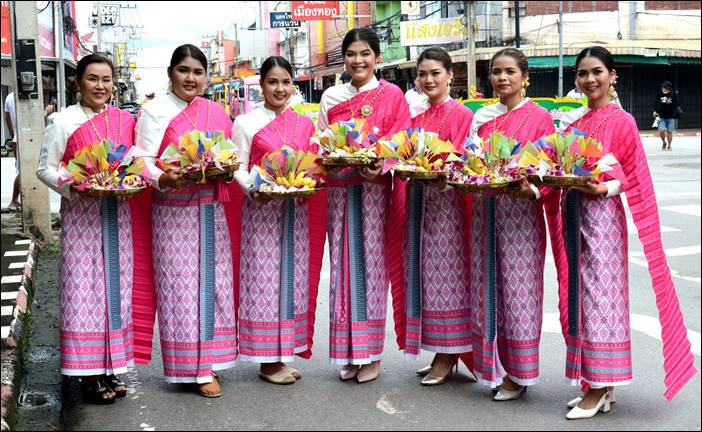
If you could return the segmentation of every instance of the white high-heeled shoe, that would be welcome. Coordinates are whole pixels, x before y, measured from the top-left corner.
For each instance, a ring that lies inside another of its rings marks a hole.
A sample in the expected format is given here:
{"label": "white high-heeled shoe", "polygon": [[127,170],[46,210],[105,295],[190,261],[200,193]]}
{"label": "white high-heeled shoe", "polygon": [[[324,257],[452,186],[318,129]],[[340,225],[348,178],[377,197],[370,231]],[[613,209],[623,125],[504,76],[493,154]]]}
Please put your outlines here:
{"label": "white high-heeled shoe", "polygon": [[584,419],[593,417],[599,412],[609,412],[611,408],[611,402],[609,397],[609,393],[607,390],[602,396],[597,403],[592,409],[582,409],[577,405],[570,410],[566,416],[567,420]]}
{"label": "white high-heeled shoe", "polygon": [[527,390],[527,386],[523,386],[517,390],[509,390],[502,388],[494,395],[493,400],[496,401],[503,401],[516,400],[520,398]]}
{"label": "white high-heeled shoe", "polygon": [[[583,397],[584,396],[579,396],[568,402],[567,406],[569,407],[567,408],[572,408],[576,406],[582,401]],[[608,391],[610,395],[610,403],[612,404],[616,403],[616,397],[614,391],[614,387],[609,387]]]}

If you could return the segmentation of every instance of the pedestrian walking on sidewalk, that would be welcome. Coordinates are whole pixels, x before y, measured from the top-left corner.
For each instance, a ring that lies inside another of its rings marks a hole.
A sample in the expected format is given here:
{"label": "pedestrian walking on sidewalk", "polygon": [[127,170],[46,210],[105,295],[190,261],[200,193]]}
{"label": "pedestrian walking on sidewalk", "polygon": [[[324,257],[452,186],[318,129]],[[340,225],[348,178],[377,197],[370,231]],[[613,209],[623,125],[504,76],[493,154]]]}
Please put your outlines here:
{"label": "pedestrian walking on sidewalk", "polygon": [[572,409],[567,415],[568,420],[594,417],[600,411],[607,412],[614,401],[614,388],[630,384],[633,379],[630,326],[627,219],[621,196],[624,191],[647,259],[661,322],[666,391],[665,396],[670,400],[695,374],[694,361],[678,299],[661,242],[658,208],[646,156],[634,118],[613,101],[611,88],[616,79],[615,63],[610,52],[603,47],[593,46],[580,51],[575,66],[578,85],[588,97],[588,106],[566,113],[559,125],[566,132],[576,128],[604,145],[604,153],[612,152],[622,167],[605,173],[605,181],[574,188],[562,197],[563,234],[566,248],[558,256],[567,251],[569,283],[560,286],[560,309],[567,346],[566,375],[573,385],[584,385],[584,395],[568,403]]}
{"label": "pedestrian walking on sidewalk", "polygon": [[140,274],[149,271],[143,267],[151,264],[135,259],[146,244],[132,234],[138,232],[138,221],[133,219],[134,201],[114,198],[95,198],[75,189],[71,183],[62,184],[59,180],[59,163],[67,164],[83,147],[105,140],[129,147],[133,144],[134,120],[129,113],[107,104],[112,94],[114,78],[114,70],[110,59],[97,54],[92,54],[82,58],[75,69],[81,96],[78,104],[70,106],[52,117],[45,132],[37,175],[44,183],[62,196],[61,205],[62,228],[61,247],[60,325],[61,339],[61,374],[81,377],[81,389],[83,398],[87,403],[108,404],[126,395],[127,386],[115,375],[126,372],[134,363],[132,306],[132,288]]}
{"label": "pedestrian walking on sidewalk", "polygon": [[155,294],[137,291],[135,297],[135,308],[149,310],[149,319],[139,324],[134,343],[145,354],[136,358],[137,363],[147,363],[150,357],[153,308],[157,307],[165,380],[170,383],[196,383],[198,393],[206,397],[221,396],[219,378],[214,371],[233,367],[237,356],[236,315],[234,289],[235,273],[238,269],[239,239],[233,210],[241,204],[242,196],[236,185],[218,181],[199,185],[172,171],[164,172],[156,166],[156,161],[171,144],[179,142],[182,136],[195,130],[207,133],[220,133],[229,138],[231,131],[231,121],[220,105],[198,96],[203,92],[207,75],[207,59],[199,48],[189,44],[180,46],[173,52],[168,70],[170,90],[166,95],[157,97],[142,107],[136,128],[136,146],[145,159],[153,178],[153,205],[152,212]]}

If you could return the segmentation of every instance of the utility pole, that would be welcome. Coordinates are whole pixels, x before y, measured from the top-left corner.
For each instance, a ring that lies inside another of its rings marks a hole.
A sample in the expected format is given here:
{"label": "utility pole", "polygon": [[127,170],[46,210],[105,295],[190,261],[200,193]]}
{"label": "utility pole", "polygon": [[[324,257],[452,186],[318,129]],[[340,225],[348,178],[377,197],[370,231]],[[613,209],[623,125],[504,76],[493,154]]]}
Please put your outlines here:
{"label": "utility pole", "polygon": [[515,20],[515,44],[516,48],[520,48],[520,22],[519,1],[515,0],[514,4]]}
{"label": "utility pole", "polygon": [[474,25],[476,17],[475,14],[475,6],[473,1],[463,1],[464,12],[465,36],[464,47],[466,50],[466,77],[467,81],[466,86],[467,94],[468,98],[472,98],[475,94],[476,80],[475,38],[474,37],[475,30]]}
{"label": "utility pole", "polygon": [[100,1],[96,1],[97,13],[96,33],[97,47],[97,52],[101,52],[101,29],[102,25],[101,23],[102,19],[101,8],[101,3]]}
{"label": "utility pole", "polygon": [[558,23],[559,39],[559,56],[558,79],[558,96],[563,98],[563,4],[562,0],[558,0],[559,19]]}
{"label": "utility pole", "polygon": [[37,48],[38,32],[37,34],[36,2],[10,2],[10,13],[12,24],[12,36],[13,49],[12,53],[13,75],[15,79],[16,130],[18,139],[21,192],[23,228],[25,232],[30,232],[43,242],[50,242],[52,238],[48,188],[40,182],[35,173],[38,163],[43,140],[44,128],[44,114],[41,64]]}
{"label": "utility pole", "polygon": [[54,15],[56,18],[57,37],[58,43],[56,44],[58,61],[57,66],[57,106],[53,108],[58,111],[66,106],[65,89],[65,70],[64,49],[65,39],[63,21],[64,16],[63,9],[63,2],[54,2]]}

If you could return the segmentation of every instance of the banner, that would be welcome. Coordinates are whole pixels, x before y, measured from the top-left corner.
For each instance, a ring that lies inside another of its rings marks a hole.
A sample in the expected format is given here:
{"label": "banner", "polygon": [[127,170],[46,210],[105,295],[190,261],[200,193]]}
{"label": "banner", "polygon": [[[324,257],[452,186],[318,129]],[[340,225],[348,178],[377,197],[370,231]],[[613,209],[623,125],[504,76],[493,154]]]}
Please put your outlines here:
{"label": "banner", "polygon": [[463,17],[455,17],[451,18],[445,18],[428,20],[406,21],[400,22],[401,46],[434,45],[458,42],[462,42],[465,38],[463,21]]}
{"label": "banner", "polygon": [[334,1],[291,1],[292,19],[297,21],[310,20],[331,20],[333,17],[338,15],[338,2]]}
{"label": "banner", "polygon": [[293,21],[291,12],[270,12],[270,24],[271,28],[294,28],[301,27],[301,21]]}
{"label": "banner", "polygon": [[10,33],[11,22],[9,14],[9,1],[1,1],[1,15],[0,13],[1,19],[0,27],[1,37],[1,54],[4,55],[11,56],[12,52],[11,39],[11,31]]}

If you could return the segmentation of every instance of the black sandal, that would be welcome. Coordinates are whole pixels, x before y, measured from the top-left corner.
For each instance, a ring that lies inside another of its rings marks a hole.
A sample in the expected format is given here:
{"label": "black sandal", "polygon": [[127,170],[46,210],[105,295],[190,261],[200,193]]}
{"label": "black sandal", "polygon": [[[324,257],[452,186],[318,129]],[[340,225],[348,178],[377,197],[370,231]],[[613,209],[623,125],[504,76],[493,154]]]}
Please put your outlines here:
{"label": "black sandal", "polygon": [[104,397],[104,395],[111,391],[102,378],[88,381],[82,380],[80,385],[83,402],[99,405],[107,405],[115,403],[115,397]]}
{"label": "black sandal", "polygon": [[[127,385],[120,378],[115,375],[108,375],[105,377],[105,381],[110,390],[115,393],[117,398],[121,398],[127,396]],[[117,387],[123,387],[123,390],[116,390]]]}

